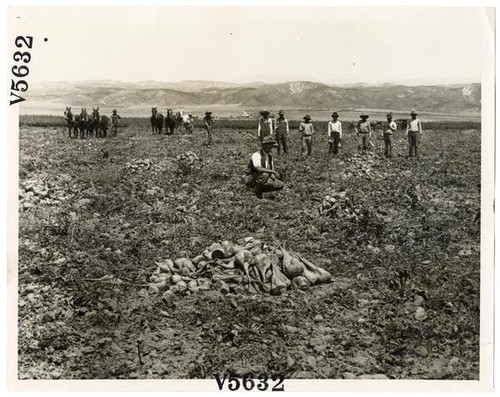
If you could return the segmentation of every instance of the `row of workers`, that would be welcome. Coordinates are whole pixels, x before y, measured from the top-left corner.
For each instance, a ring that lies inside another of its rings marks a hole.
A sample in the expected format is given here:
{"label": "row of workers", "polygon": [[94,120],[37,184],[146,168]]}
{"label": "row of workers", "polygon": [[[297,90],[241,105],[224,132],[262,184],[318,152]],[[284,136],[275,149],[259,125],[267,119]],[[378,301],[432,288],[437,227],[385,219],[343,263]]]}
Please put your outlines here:
{"label": "row of workers", "polygon": [[[277,142],[278,154],[284,153],[288,153],[289,135],[289,124],[284,115],[284,111],[280,110],[278,114],[279,116],[274,123],[269,111],[265,110],[260,112],[261,117],[258,125],[257,134],[260,140],[269,135],[274,136]],[[339,116],[337,112],[333,112],[330,120],[328,124],[327,134],[329,145],[329,153],[337,157],[343,136],[342,129],[342,123],[338,120]],[[407,123],[406,132],[408,140],[409,157],[418,157],[418,135],[422,135],[422,126],[421,122],[417,117],[417,113],[413,110],[410,114],[412,119]],[[358,138],[358,149],[363,152],[369,150],[369,146],[373,145],[371,141],[372,133],[371,123],[368,121],[369,115],[364,113],[360,115],[361,120],[356,124],[355,128]],[[306,115],[303,122],[301,122],[298,129],[302,136],[302,153],[303,157],[307,157],[311,155],[312,149],[312,139],[314,132],[314,127],[310,116]],[[383,126],[384,152],[386,157],[392,157],[392,136],[397,129],[397,125],[393,118],[392,112],[387,115],[387,122]]]}

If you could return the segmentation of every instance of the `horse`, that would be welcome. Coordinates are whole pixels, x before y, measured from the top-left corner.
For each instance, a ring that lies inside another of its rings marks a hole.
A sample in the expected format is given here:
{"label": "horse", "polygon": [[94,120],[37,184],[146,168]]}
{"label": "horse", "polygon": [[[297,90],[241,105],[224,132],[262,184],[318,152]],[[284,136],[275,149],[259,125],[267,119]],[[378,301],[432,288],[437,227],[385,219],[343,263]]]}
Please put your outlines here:
{"label": "horse", "polygon": [[156,132],[160,134],[162,134],[163,126],[163,115],[157,111],[157,107],[152,107],[152,114],[151,119],[152,133]]}
{"label": "horse", "polygon": [[76,139],[78,133],[77,128],[75,124],[75,119],[74,121],[73,115],[71,111],[71,107],[67,106],[66,105],[66,109],[64,112],[64,117],[67,123],[68,128],[69,138],[73,138],[73,131]]}
{"label": "horse", "polygon": [[167,109],[167,114],[165,118],[165,124],[166,134],[168,135],[172,135],[174,132],[175,126],[175,122],[174,115],[172,109]]}
{"label": "horse", "polygon": [[176,128],[182,133],[192,133],[193,131],[192,124],[190,120],[190,116],[185,114],[184,115],[182,110],[179,110],[176,114],[174,119]]}
{"label": "horse", "polygon": [[107,135],[108,130],[109,126],[109,118],[105,115],[100,116],[99,113],[99,107],[95,108],[93,108],[92,116],[92,120],[93,128],[95,129],[96,133],[96,137],[104,137],[104,139]]}
{"label": "horse", "polygon": [[184,128],[188,134],[192,134],[194,131],[194,117],[191,115],[185,115],[184,114],[183,119]]}
{"label": "horse", "polygon": [[82,108],[81,111],[78,123],[78,127],[80,134],[80,138],[83,139],[89,132],[89,128],[91,121],[86,110],[86,108]]}
{"label": "horse", "polygon": [[80,130],[81,122],[81,115],[79,114],[75,114],[74,117],[74,138],[78,138],[78,134]]}
{"label": "horse", "polygon": [[181,133],[185,132],[184,125],[184,121],[182,117],[182,110],[179,110],[175,115],[174,119],[175,123],[175,129],[176,127],[179,131]]}

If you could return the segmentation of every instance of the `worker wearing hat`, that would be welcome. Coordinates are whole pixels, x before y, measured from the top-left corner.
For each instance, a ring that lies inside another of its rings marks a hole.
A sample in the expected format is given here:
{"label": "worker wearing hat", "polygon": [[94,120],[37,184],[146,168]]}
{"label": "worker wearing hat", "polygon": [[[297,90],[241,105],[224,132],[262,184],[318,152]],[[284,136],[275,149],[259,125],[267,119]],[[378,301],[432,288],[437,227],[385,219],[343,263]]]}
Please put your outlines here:
{"label": "worker wearing hat", "polygon": [[275,126],[275,134],[278,146],[278,155],[280,155],[282,150],[286,155],[288,152],[289,130],[289,125],[288,121],[284,116],[284,111],[279,109],[278,116],[280,116],[276,119]]}
{"label": "worker wearing hat", "polygon": [[121,117],[117,114],[117,110],[115,109],[113,109],[111,117],[111,132],[112,136],[116,136],[119,123],[119,122],[121,119]]}
{"label": "worker wearing hat", "polygon": [[258,137],[261,141],[267,136],[272,136],[273,132],[273,126],[272,119],[268,116],[270,116],[270,112],[266,110],[262,110],[260,113],[261,116],[259,120],[258,130],[257,133]]}
{"label": "worker wearing hat", "polygon": [[284,185],[282,181],[279,180],[279,174],[275,171],[273,158],[271,154],[272,149],[277,146],[275,139],[269,135],[262,139],[261,144],[262,148],[253,154],[248,165],[247,176],[245,182],[246,186],[255,190],[256,196],[260,199],[264,192],[278,191],[283,189]]}
{"label": "worker wearing hat", "polygon": [[371,141],[371,128],[369,120],[368,122],[369,115],[365,113],[360,115],[361,120],[357,124],[355,128],[358,136],[358,151],[365,153],[368,149],[368,147]]}
{"label": "worker wearing hat", "polygon": [[311,156],[312,150],[312,136],[314,132],[314,128],[311,122],[311,115],[307,115],[303,118],[305,122],[301,122],[299,126],[299,132],[302,133],[302,157],[305,158]]}
{"label": "worker wearing hat", "polygon": [[334,158],[338,154],[338,150],[342,137],[342,123],[338,119],[339,116],[337,112],[333,112],[331,116],[333,120],[329,120],[328,127],[329,154],[333,154]]}
{"label": "worker wearing hat", "polygon": [[208,111],[206,112],[205,113],[205,117],[203,118],[204,128],[207,133],[207,141],[204,146],[210,146],[213,142],[212,132],[213,128],[214,122],[211,116],[213,112]]}
{"label": "worker wearing hat", "polygon": [[388,113],[386,117],[387,117],[387,123],[384,129],[383,135],[384,145],[384,151],[385,157],[392,157],[392,138],[393,134],[397,129],[397,125],[392,119],[392,113]]}
{"label": "worker wearing hat", "polygon": [[409,155],[410,158],[414,157],[418,157],[418,139],[422,134],[422,128],[421,121],[417,117],[418,114],[413,109],[410,114],[411,118],[407,124],[406,132],[408,141]]}

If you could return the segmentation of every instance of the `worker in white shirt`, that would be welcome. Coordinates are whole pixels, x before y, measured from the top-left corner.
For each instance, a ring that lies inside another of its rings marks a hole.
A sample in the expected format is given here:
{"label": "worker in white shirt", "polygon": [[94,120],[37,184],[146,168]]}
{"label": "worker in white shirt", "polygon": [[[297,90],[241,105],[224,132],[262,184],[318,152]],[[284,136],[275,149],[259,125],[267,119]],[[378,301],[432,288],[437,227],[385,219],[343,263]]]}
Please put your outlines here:
{"label": "worker in white shirt", "polygon": [[392,119],[392,113],[388,113],[390,114],[387,114],[387,124],[386,124],[384,129],[383,136],[385,152],[385,157],[392,157],[392,137],[394,132],[397,131],[397,124]]}
{"label": "worker in white shirt", "polygon": [[333,154],[334,157],[336,157],[338,153],[338,149],[342,138],[342,125],[340,121],[338,121],[338,117],[339,117],[337,112],[333,112],[331,116],[332,120],[328,124],[328,132],[329,150],[329,154]]}
{"label": "worker in white shirt", "polygon": [[282,181],[279,180],[279,174],[275,171],[273,158],[271,154],[272,149],[277,146],[275,139],[269,135],[262,139],[261,145],[262,149],[254,153],[251,158],[248,165],[247,176],[245,180],[246,186],[255,190],[256,196],[260,199],[264,192],[278,191],[283,189],[284,185]]}
{"label": "worker in white shirt", "polygon": [[422,134],[422,128],[421,121],[415,116],[419,115],[413,110],[410,112],[411,118],[407,124],[407,135],[409,150],[409,157],[418,157],[418,139]]}
{"label": "worker in white shirt", "polygon": [[261,142],[266,136],[272,135],[273,133],[273,126],[272,119],[268,116],[270,116],[270,112],[266,110],[264,110],[260,112],[261,117],[259,120],[259,122],[257,134]]}

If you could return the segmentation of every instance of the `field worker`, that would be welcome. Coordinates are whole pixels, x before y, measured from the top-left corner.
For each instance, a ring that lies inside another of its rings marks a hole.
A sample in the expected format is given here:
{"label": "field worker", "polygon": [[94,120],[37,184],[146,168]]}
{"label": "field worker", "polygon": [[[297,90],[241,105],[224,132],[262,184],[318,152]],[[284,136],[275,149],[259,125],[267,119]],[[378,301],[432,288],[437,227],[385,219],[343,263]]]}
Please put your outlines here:
{"label": "field worker", "polygon": [[186,120],[185,127],[187,133],[193,133],[193,116],[192,114],[188,114],[188,116]]}
{"label": "field worker", "polygon": [[279,177],[278,173],[274,170],[274,162],[271,153],[273,147],[277,146],[275,139],[269,135],[262,139],[261,145],[261,149],[253,154],[248,165],[247,177],[245,182],[247,187],[255,189],[256,196],[260,199],[264,192],[278,191],[283,189],[284,185],[283,182],[278,179]]}
{"label": "field worker", "polygon": [[273,128],[272,119],[268,116],[270,116],[270,112],[266,110],[264,110],[260,112],[261,118],[260,116],[257,134],[261,142],[265,137],[273,134]]}
{"label": "field worker", "polygon": [[369,115],[362,113],[364,114],[360,115],[361,120],[357,123],[356,127],[356,131],[358,136],[358,151],[366,152],[368,148],[371,141],[371,129],[370,122],[368,122]]}
{"label": "field worker", "polygon": [[203,119],[204,126],[205,130],[207,133],[207,141],[205,145],[210,147],[213,142],[212,132],[213,128],[214,122],[211,116],[212,112],[207,111],[206,113],[205,111],[205,116]]}
{"label": "field worker", "polygon": [[333,156],[337,156],[339,147],[342,137],[342,125],[340,121],[338,121],[338,117],[339,117],[337,112],[333,112],[331,116],[332,120],[328,124],[328,132],[329,150],[329,154],[333,154]]}
{"label": "field worker", "polygon": [[384,143],[384,149],[385,157],[392,157],[392,137],[394,132],[397,131],[397,124],[392,119],[392,113],[388,113],[390,114],[387,114],[387,123],[384,129],[383,137]]}
{"label": "field worker", "polygon": [[111,117],[111,123],[112,135],[115,136],[117,135],[117,131],[119,122],[121,119],[121,117],[117,114],[117,110],[115,109],[113,109]]}
{"label": "field worker", "polygon": [[409,157],[418,157],[418,139],[422,134],[422,130],[421,121],[417,117],[418,114],[412,110],[410,114],[412,119],[407,123],[407,127],[406,129],[408,142],[409,152]]}
{"label": "field worker", "polygon": [[299,126],[299,132],[302,133],[302,157],[305,158],[311,156],[312,148],[312,136],[314,132],[314,128],[311,122],[311,118],[309,114],[303,117],[304,121],[305,122],[301,122]]}
{"label": "field worker", "polygon": [[282,150],[286,154],[288,154],[289,127],[288,120],[284,116],[284,111],[280,110],[278,113],[279,117],[276,120],[275,133],[278,146],[278,155],[280,155]]}

